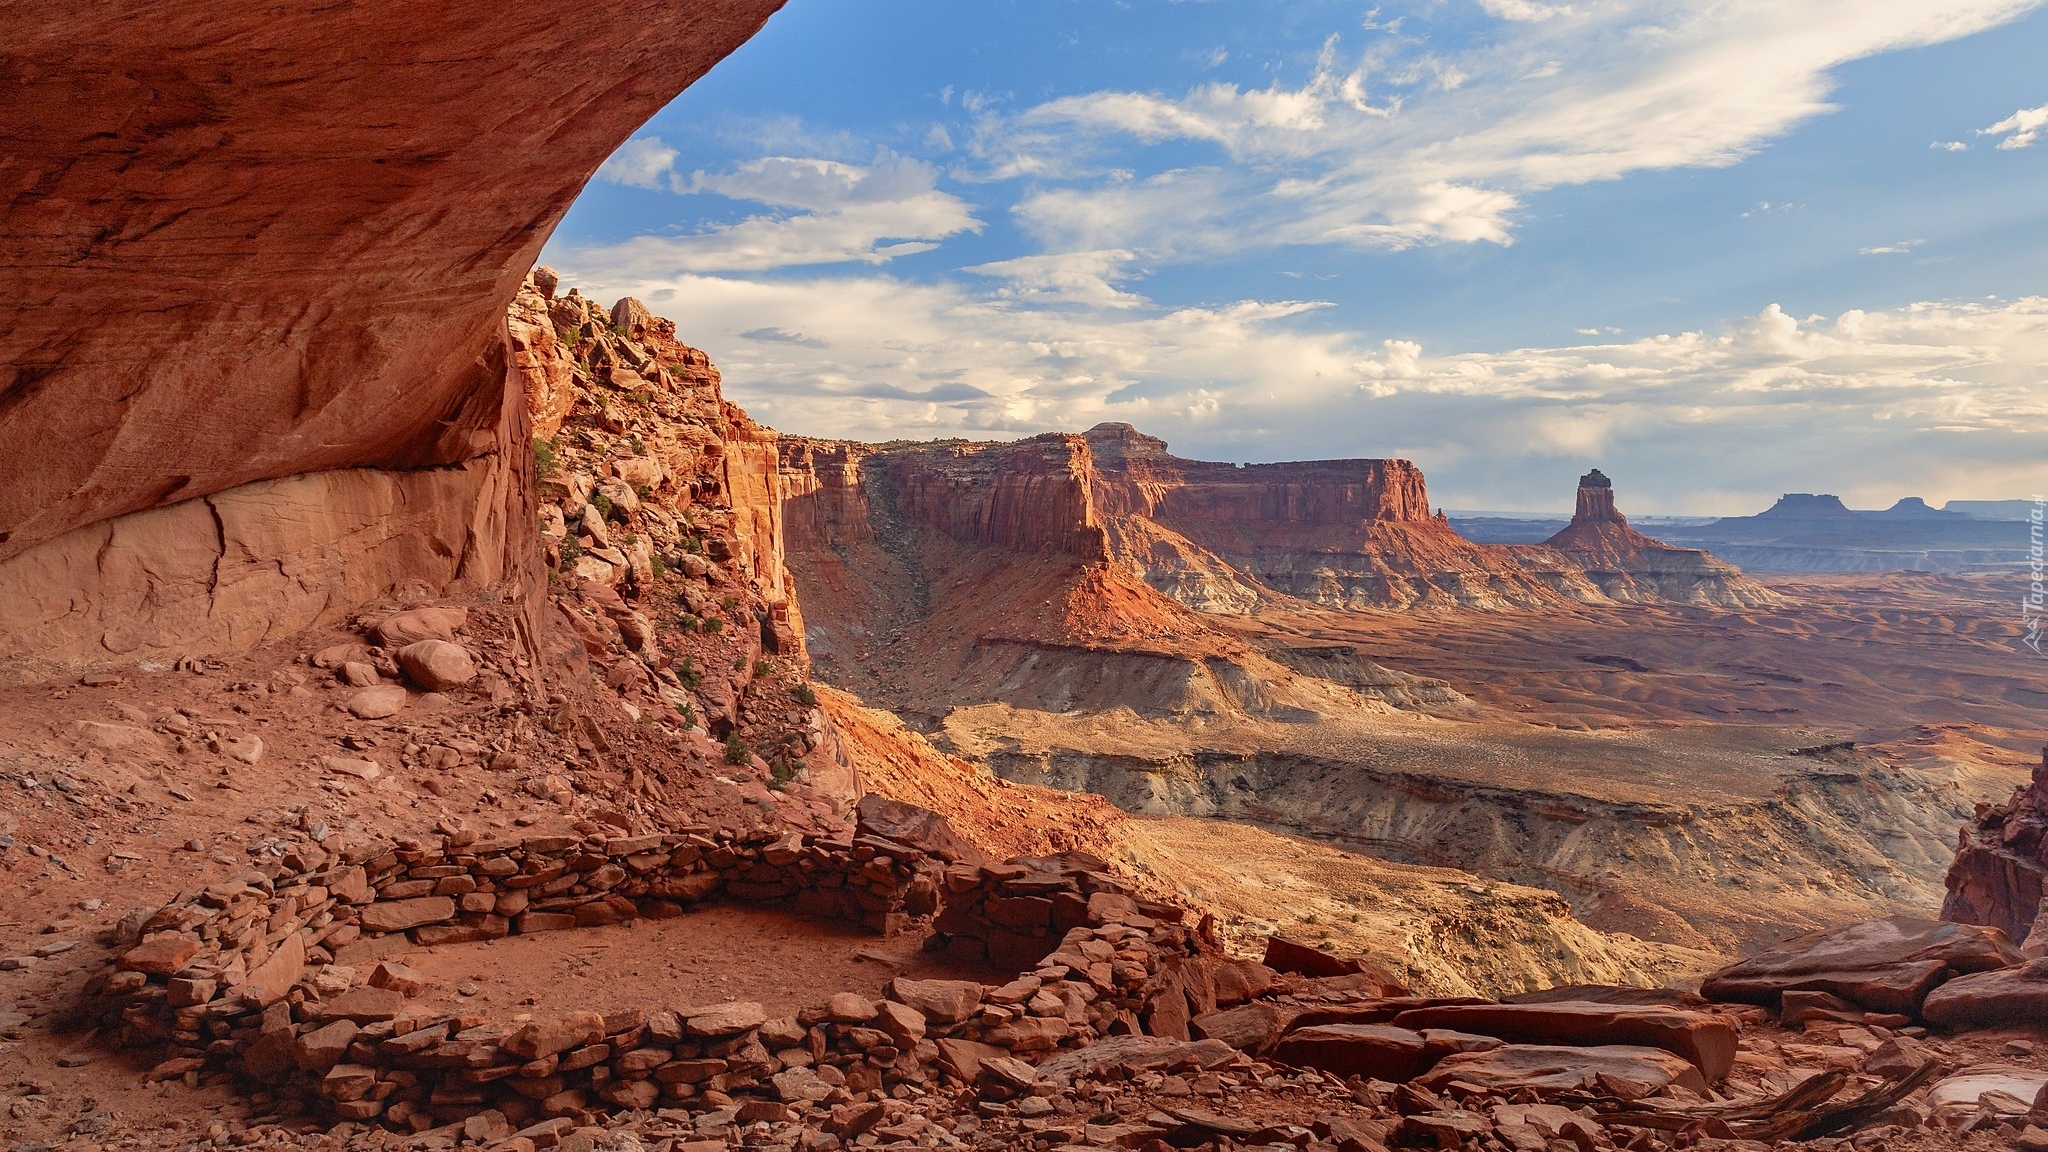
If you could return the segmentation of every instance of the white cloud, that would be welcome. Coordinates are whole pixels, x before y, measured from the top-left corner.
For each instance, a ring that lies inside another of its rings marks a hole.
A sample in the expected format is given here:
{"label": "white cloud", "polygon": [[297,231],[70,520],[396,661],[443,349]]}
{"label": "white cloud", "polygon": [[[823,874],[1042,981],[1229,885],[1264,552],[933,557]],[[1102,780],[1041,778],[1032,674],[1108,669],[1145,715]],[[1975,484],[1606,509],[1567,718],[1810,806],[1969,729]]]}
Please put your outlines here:
{"label": "white cloud", "polygon": [[1479,0],[1480,7],[1489,14],[1503,20],[1514,21],[1543,21],[1558,17],[1576,15],[1575,9],[1569,6],[1551,5],[1533,2],[1529,0]]}
{"label": "white cloud", "polygon": [[1112,249],[1026,256],[969,267],[967,271],[1004,280],[1008,284],[997,293],[1000,298],[1045,303],[1087,304],[1100,307],[1129,308],[1148,303],[1142,296],[1116,288],[1115,281],[1130,279],[1129,267],[1135,256],[1130,250]]}
{"label": "white cloud", "polygon": [[1916,238],[1879,246],[1865,247],[1858,250],[1861,255],[1895,255],[1908,254],[1925,244],[1925,240]]}
{"label": "white cloud", "polygon": [[1969,145],[1962,141],[1937,141],[1930,144],[1929,148],[1951,152],[1961,152],[1969,150]]}
{"label": "white cloud", "polygon": [[[1391,35],[1349,51],[1332,38],[1306,82],[1255,89],[1210,82],[1178,95],[1112,90],[1065,96],[1010,115],[985,117],[971,143],[989,178],[1025,176],[1045,182],[1017,204],[1020,222],[1049,249],[1126,247],[1162,260],[1240,250],[1247,242],[1399,248],[1436,243],[1510,243],[1527,196],[1549,188],[1613,179],[1635,171],[1732,164],[1811,116],[1828,111],[1833,68],[1876,53],[1941,42],[2000,24],[2037,5],[2040,0],[1967,0],[1936,6],[1916,0],[1736,0],[1704,6],[1685,0],[1614,1],[1569,9],[1519,0],[1487,0],[1488,11],[1513,21],[1475,48],[1449,55]],[[1098,160],[1133,145],[1179,144],[1168,163],[1132,181],[1105,178]],[[2030,122],[2016,118],[2009,147]]]}
{"label": "white cloud", "polygon": [[2006,135],[1996,146],[2001,151],[2030,147],[2038,141],[2044,129],[2048,129],[2048,104],[2029,109],[2023,109],[1985,129],[1979,130],[1978,135]]}
{"label": "white cloud", "polygon": [[668,172],[667,186],[683,195],[712,194],[776,209],[686,235],[640,237],[594,252],[591,257],[644,276],[683,270],[697,272],[764,271],[789,267],[847,262],[877,265],[899,257],[932,250],[944,238],[983,227],[966,202],[937,188],[937,171],[928,164],[885,151],[866,167],[819,158],[766,157],[720,173],[695,172],[687,180]]}
{"label": "white cloud", "polygon": [[595,175],[596,179],[628,186],[655,189],[669,189],[673,176],[673,164],[680,154],[677,150],[664,144],[659,137],[638,137],[629,140],[601,165]]}

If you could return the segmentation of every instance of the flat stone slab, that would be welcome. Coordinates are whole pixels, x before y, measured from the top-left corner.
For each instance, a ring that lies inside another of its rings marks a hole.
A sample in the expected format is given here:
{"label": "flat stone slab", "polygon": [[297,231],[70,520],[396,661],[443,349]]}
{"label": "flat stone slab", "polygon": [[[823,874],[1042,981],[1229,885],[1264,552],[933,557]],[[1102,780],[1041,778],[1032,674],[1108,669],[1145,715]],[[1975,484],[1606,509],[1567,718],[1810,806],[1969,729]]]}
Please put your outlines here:
{"label": "flat stone slab", "polygon": [[1674,1083],[1704,1095],[1709,1087],[1700,1072],[1690,1061],[1659,1048],[1621,1045],[1582,1047],[1533,1045],[1507,1045],[1490,1051],[1447,1056],[1418,1081],[1435,1091],[1460,1082],[1507,1096],[1526,1089],[1540,1096],[1589,1091],[1618,1095],[1616,1088],[1639,1088],[1642,1096]]}
{"label": "flat stone slab", "polygon": [[1428,1070],[1434,1062],[1424,1036],[1419,1031],[1381,1024],[1333,1024],[1301,1028],[1287,1034],[1273,1047],[1272,1058],[1293,1066],[1313,1068],[1342,1077],[1356,1076],[1396,1082],[1408,1081]]}
{"label": "flat stone slab", "polygon": [[452,919],[456,913],[456,906],[452,898],[444,896],[429,896],[411,899],[392,901],[380,901],[364,906],[360,912],[363,930],[387,933],[398,932],[428,924],[440,923]]}
{"label": "flat stone slab", "polygon": [[1621,1005],[1580,1002],[1554,1002],[1528,1005],[1507,1004],[1444,1006],[1405,1011],[1391,1021],[1396,1027],[1414,1029],[1442,1028],[1494,1037],[1516,1043],[1589,1046],[1634,1045],[1660,1048],[1688,1059],[1711,1083],[1722,1080],[1733,1066],[1738,1040],[1737,1028],[1723,1016],[1659,1006]]}
{"label": "flat stone slab", "polygon": [[2021,1024],[2048,1024],[2048,960],[2034,960],[2021,967],[1965,975],[1944,983],[1926,995],[1921,1014],[1929,1023],[1951,1028]]}
{"label": "flat stone slab", "polygon": [[1955,974],[1977,973],[2017,965],[2025,959],[2004,932],[1996,929],[1895,916],[1806,935],[1711,974],[1702,983],[1702,993],[1711,1000],[1750,1003],[1779,1010],[1782,993],[1793,990],[1829,992],[1876,1012],[1918,1015],[1927,993]]}

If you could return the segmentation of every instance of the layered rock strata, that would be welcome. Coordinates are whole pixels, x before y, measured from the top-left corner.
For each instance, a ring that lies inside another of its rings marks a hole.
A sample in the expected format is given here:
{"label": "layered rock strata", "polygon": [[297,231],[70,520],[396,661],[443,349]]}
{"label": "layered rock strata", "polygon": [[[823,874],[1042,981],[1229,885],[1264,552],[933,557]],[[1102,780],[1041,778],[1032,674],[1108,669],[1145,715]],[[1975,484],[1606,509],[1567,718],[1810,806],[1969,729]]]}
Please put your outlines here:
{"label": "layered rock strata", "polygon": [[1242,615],[1279,596],[1340,608],[1525,608],[1570,603],[1661,602],[1739,608],[1777,602],[1777,597],[1701,551],[1668,547],[1633,530],[1614,506],[1610,485],[1597,471],[1582,488],[1580,511],[1572,526],[1537,548],[1477,545],[1455,534],[1441,514],[1431,514],[1422,473],[1409,461],[1360,459],[1241,466],[1174,458],[1163,441],[1111,422],[1079,435],[1051,434],[1004,445],[956,443],[878,447],[785,438],[782,456],[784,481],[804,508],[790,547],[807,554],[882,540],[872,522],[879,502],[899,521],[937,531],[957,543],[1027,554],[1057,552],[1083,563],[1106,562],[1110,569],[1198,611]]}
{"label": "layered rock strata", "polygon": [[411,6],[375,1],[285,14],[237,6],[133,4],[58,12],[17,4],[0,6],[9,99],[0,109],[1,171],[14,193],[0,233],[0,264],[34,271],[0,308],[0,664],[14,675],[247,646],[404,588],[456,593],[509,584],[523,598],[535,591],[526,421],[503,314],[542,244],[592,172],[638,125],[759,28],[781,0],[695,0],[656,7],[547,0],[513,20],[478,5]]}

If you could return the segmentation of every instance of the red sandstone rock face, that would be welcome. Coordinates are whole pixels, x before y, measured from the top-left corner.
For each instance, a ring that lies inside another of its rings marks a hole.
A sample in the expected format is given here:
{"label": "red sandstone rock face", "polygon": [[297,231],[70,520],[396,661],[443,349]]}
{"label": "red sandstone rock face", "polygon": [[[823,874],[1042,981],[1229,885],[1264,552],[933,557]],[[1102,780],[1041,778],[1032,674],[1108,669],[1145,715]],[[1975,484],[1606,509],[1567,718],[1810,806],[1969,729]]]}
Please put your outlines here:
{"label": "red sandstone rock face", "polygon": [[1106,546],[1090,488],[1093,471],[1087,444],[1081,437],[1051,434],[1002,445],[959,445],[891,453],[886,463],[904,515],[960,539],[1020,553],[1059,552],[1092,562],[1105,558]]}
{"label": "red sandstone rock face", "polygon": [[778,468],[786,495],[784,507],[785,531],[792,547],[843,547],[872,541],[871,512],[860,472],[862,460],[872,452],[865,445],[815,441],[786,436],[781,442]]}
{"label": "red sandstone rock face", "polygon": [[2048,895],[2048,748],[2044,748],[2042,764],[2035,769],[2031,784],[2000,805],[1980,804],[1975,820],[1961,830],[1957,854],[1946,879],[1948,893],[1942,911],[1943,920],[2001,928],[2031,956],[2048,955],[2048,924],[2042,917],[2044,895]]}
{"label": "red sandstone rock face", "polygon": [[[89,660],[118,653],[117,619],[139,625],[164,644],[232,644],[414,578],[434,590],[495,583],[531,552],[523,406],[507,352],[504,311],[545,238],[598,164],[653,112],[754,32],[782,0],[698,0],[645,7],[618,0],[542,0],[517,11],[461,2],[423,7],[384,0],[306,10],[137,2],[61,9],[0,0],[0,173],[10,204],[0,223],[0,265],[34,271],[0,303],[0,620],[29,622],[45,658]],[[230,494],[276,506],[281,493],[249,485],[317,483],[321,496],[427,546],[432,562],[353,542],[364,528],[320,520],[318,502],[288,504],[271,539],[249,537],[246,556],[199,499]],[[288,588],[266,602],[221,595],[213,568],[276,569]],[[197,521],[197,532],[131,528],[114,519],[156,508]],[[345,565],[345,573],[314,573],[279,560],[300,552]],[[193,603],[188,615],[157,611],[161,602]]]}

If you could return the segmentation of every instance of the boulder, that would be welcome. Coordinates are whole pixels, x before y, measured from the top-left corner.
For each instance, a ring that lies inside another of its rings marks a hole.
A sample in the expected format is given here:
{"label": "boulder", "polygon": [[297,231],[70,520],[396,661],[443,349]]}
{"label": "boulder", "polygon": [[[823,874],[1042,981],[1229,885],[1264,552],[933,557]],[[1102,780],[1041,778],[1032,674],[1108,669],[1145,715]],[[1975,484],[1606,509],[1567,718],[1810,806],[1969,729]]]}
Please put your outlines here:
{"label": "boulder", "polygon": [[1197,1039],[1215,1039],[1246,1053],[1259,1054],[1269,1049],[1297,1013],[1297,1009],[1285,1009],[1266,1002],[1254,1002],[1196,1017],[1190,1024],[1190,1032]]}
{"label": "boulder", "polygon": [[841,992],[830,997],[826,1011],[830,1019],[838,1023],[855,1024],[864,1023],[874,1018],[877,1011],[875,1004],[864,996],[850,992]]}
{"label": "boulder", "polygon": [[919,1011],[901,1003],[885,1001],[871,1014],[872,1026],[886,1033],[902,1048],[913,1048],[926,1034],[926,1020]]}
{"label": "boulder", "polygon": [[426,640],[452,640],[456,631],[466,624],[467,610],[457,607],[427,607],[400,612],[386,618],[372,627],[371,635],[377,644],[389,650]]}
{"label": "boulder", "polygon": [[703,1008],[691,1009],[683,1013],[686,1031],[693,1036],[724,1036],[737,1034],[761,1027],[769,1019],[765,1008],[757,1002],[734,1001]]}
{"label": "boulder", "polygon": [[652,490],[659,487],[663,478],[663,469],[659,461],[648,457],[628,456],[618,458],[611,462],[613,470],[620,479],[636,490]]}
{"label": "boulder", "polygon": [[322,768],[326,771],[367,781],[378,779],[382,774],[382,767],[375,761],[351,757],[330,755],[321,757]]}
{"label": "boulder", "polygon": [[898,978],[890,982],[886,991],[889,998],[917,1010],[931,1023],[946,1025],[964,1022],[981,1003],[982,985],[973,981],[917,980]]}
{"label": "boulder", "polygon": [[1627,1084],[1646,1087],[1645,1093],[1675,1084],[1704,1095],[1709,1085],[1690,1061],[1658,1048],[1620,1045],[1584,1047],[1529,1045],[1507,1045],[1490,1051],[1447,1056],[1418,1081],[1434,1091],[1461,1082],[1507,1096],[1527,1089],[1540,1097],[1587,1091],[1604,1091],[1601,1078],[1606,1076],[1608,1085]]}
{"label": "boulder", "polygon": [[[2048,1074],[2039,1070],[2003,1065],[1987,1064],[1968,1067],[1935,1083],[1929,1091],[1927,1101],[1938,1117],[1975,1114],[1982,1105],[1990,1105],[1994,1113],[2008,1117],[2023,1117],[2031,1110],[2029,1105],[2048,1089]],[[1999,1101],[2008,1102],[2000,1108]]]}
{"label": "boulder", "polygon": [[1031,1091],[1038,1082],[1038,1072],[1032,1065],[1014,1057],[997,1056],[981,1060],[975,1080],[976,1086],[985,1097],[997,1100],[1007,1100]]}
{"label": "boulder", "polygon": [[967,863],[982,865],[989,862],[985,854],[955,831],[943,816],[929,810],[870,793],[861,798],[856,809],[858,836],[877,836],[908,846],[949,863]]}
{"label": "boulder", "polygon": [[417,997],[423,993],[430,983],[424,975],[409,966],[390,960],[380,961],[368,979],[369,986],[396,991],[409,998]]}
{"label": "boulder", "polygon": [[606,477],[597,481],[594,487],[594,494],[603,496],[609,503],[616,514],[622,517],[631,515],[640,509],[641,502],[637,493],[627,482],[617,477]]}
{"label": "boulder", "polygon": [[360,914],[360,922],[364,931],[389,933],[402,931],[423,925],[439,923],[452,919],[456,913],[455,900],[446,896],[427,896],[401,900],[381,900],[364,907]]}
{"label": "boulder", "polygon": [[940,1064],[963,1083],[973,1083],[978,1075],[982,1060],[1009,1056],[1008,1050],[975,1041],[953,1038],[939,1038],[935,1043]]}
{"label": "boulder", "polygon": [[1262,963],[1230,957],[1205,957],[1203,961],[1211,974],[1217,1005],[1226,1007],[1257,999],[1272,988],[1276,973]]}
{"label": "boulder", "polygon": [[164,751],[163,739],[146,729],[134,726],[94,721],[76,721],[71,724],[71,730],[85,745],[103,750],[145,753],[160,753]]}
{"label": "boulder", "polygon": [[125,970],[160,975],[170,975],[182,969],[200,950],[201,945],[197,940],[176,932],[163,932],[149,936],[123,955],[120,967]]}
{"label": "boulder", "polygon": [[1871,1011],[1917,1015],[1928,992],[1954,975],[1987,971],[2019,964],[2024,958],[2002,930],[1905,917],[1893,917],[1805,935],[1711,974],[1702,983],[1702,993],[1712,1000],[1758,1004],[1778,1010],[1783,992],[1794,990],[1824,991],[1854,1002]]}
{"label": "boulder", "polygon": [[392,990],[373,988],[365,985],[352,988],[320,1005],[318,1018],[323,1021],[347,1020],[359,1024],[395,1019],[405,1009],[405,996]]}
{"label": "boulder", "polygon": [[1392,1020],[1394,1027],[1420,1030],[1427,1028],[1454,1029],[1520,1043],[1544,1045],[1635,1045],[1662,1048],[1690,1061],[1712,1083],[1725,1077],[1733,1064],[1738,1038],[1734,1024],[1720,1015],[1655,1006],[1614,1005],[1582,1002],[1557,1002],[1528,1005],[1507,1004],[1442,1006],[1405,1011]]}
{"label": "boulder", "polygon": [[346,710],[358,718],[367,720],[388,718],[403,709],[409,698],[406,689],[398,685],[385,685],[368,688],[352,696],[346,704]]}
{"label": "boulder", "polygon": [[293,1051],[294,1060],[302,1070],[324,1073],[344,1059],[359,1030],[359,1026],[353,1021],[344,1019],[323,1025],[296,1038]]}
{"label": "boulder", "polygon": [[1116,1068],[1132,1075],[1144,1071],[1181,1069],[1192,1070],[1210,1070],[1228,1065],[1240,1058],[1236,1050],[1212,1039],[1190,1043],[1159,1037],[1138,1035],[1109,1036],[1082,1048],[1060,1052],[1038,1064],[1039,1079],[1061,1083],[1083,1078],[1098,1077],[1106,1070]]}
{"label": "boulder", "polygon": [[2020,967],[1971,974],[1946,982],[1927,995],[1920,1014],[1928,1023],[1951,1028],[2000,1025],[2048,1024],[2048,960],[2033,960]]}
{"label": "boulder", "polygon": [[1340,958],[1305,943],[1281,936],[1273,936],[1268,939],[1263,960],[1264,965],[1276,972],[1289,973],[1312,977],[1333,977],[1360,974],[1365,967],[1358,961]]}
{"label": "boulder", "polygon": [[630,339],[643,340],[654,325],[654,317],[644,304],[632,297],[623,297],[614,304],[610,314],[611,323],[613,328]]}
{"label": "boulder", "polygon": [[407,677],[426,692],[444,692],[470,682],[477,674],[477,664],[468,650],[461,645],[443,640],[424,640],[400,648],[394,656]]}
{"label": "boulder", "polygon": [[531,1021],[514,1030],[499,1041],[499,1046],[512,1055],[531,1061],[553,1055],[597,1041],[604,1036],[604,1017],[595,1011],[574,1011]]}
{"label": "boulder", "polygon": [[1934,1058],[1922,1044],[1910,1037],[1900,1035],[1888,1038],[1864,1060],[1863,1071],[1867,1074],[1894,1080],[1901,1079]]}
{"label": "boulder", "polygon": [[1045,1017],[1023,1016],[990,1030],[985,1037],[989,1043],[1018,1052],[1036,1052],[1049,1051],[1059,1046],[1072,1032],[1072,1027],[1064,1017]]}
{"label": "boulder", "polygon": [[1433,1062],[1427,1051],[1427,1043],[1421,1032],[1384,1025],[1350,1025],[1338,1024],[1300,1028],[1286,1034],[1273,1048],[1272,1059],[1298,1067],[1309,1067],[1341,1077],[1355,1076],[1399,1082],[1410,1080],[1428,1070]]}

